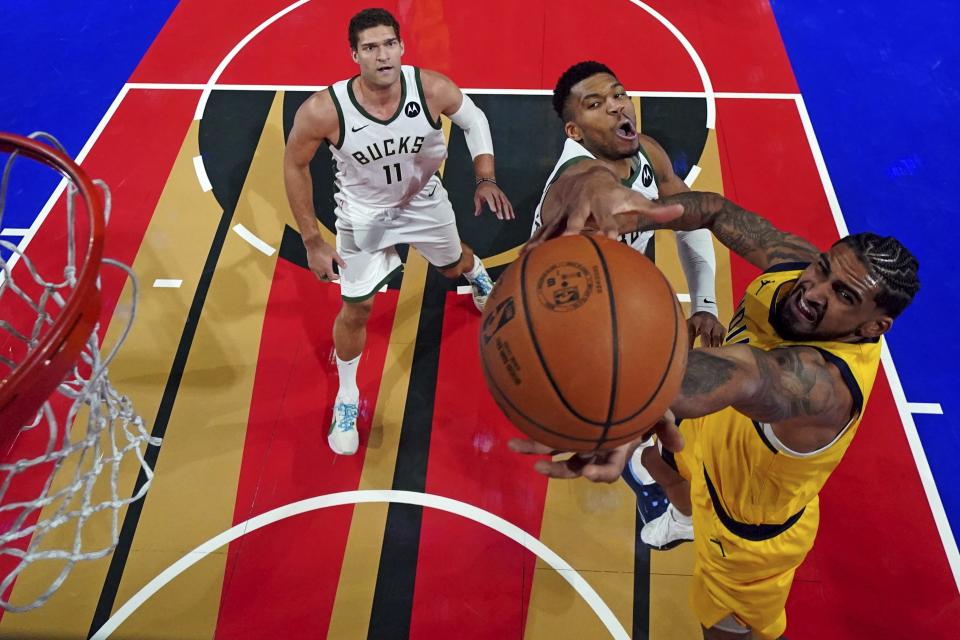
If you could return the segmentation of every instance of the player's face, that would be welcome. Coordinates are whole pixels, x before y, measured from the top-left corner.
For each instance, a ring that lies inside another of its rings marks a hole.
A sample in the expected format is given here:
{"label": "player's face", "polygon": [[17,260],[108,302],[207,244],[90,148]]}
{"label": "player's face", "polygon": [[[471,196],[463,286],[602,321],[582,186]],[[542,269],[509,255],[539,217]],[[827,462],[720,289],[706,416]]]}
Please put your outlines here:
{"label": "player's face", "polygon": [[882,291],[882,283],[870,274],[866,266],[847,245],[838,244],[822,255],[803,272],[788,297],[780,304],[774,325],[781,336],[790,340],[825,340],[856,341],[860,339],[877,337],[888,329],[892,321],[875,302],[875,296]]}
{"label": "player's face", "polygon": [[366,83],[379,87],[387,87],[399,81],[403,45],[392,27],[386,26],[377,26],[359,32],[357,49],[352,53],[354,61],[360,65],[360,75]]}
{"label": "player's face", "polygon": [[573,116],[573,122],[566,125],[567,135],[581,142],[595,157],[608,160],[617,160],[635,155],[639,147],[635,110],[632,101],[621,84],[610,74],[598,73],[583,80],[572,87],[569,102]]}

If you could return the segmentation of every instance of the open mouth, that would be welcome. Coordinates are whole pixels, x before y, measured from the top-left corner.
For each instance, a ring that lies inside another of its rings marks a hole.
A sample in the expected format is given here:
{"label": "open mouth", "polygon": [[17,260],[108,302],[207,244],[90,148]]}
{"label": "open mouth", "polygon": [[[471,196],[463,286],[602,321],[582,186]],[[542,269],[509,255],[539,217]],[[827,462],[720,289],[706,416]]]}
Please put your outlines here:
{"label": "open mouth", "polygon": [[802,292],[795,297],[793,306],[795,311],[799,318],[813,325],[819,322],[821,314],[819,310],[804,299]]}
{"label": "open mouth", "polygon": [[377,71],[380,72],[387,72],[392,70],[394,68],[391,66],[379,66],[381,67],[377,67]]}
{"label": "open mouth", "polygon": [[635,127],[631,121],[625,118],[619,123],[615,129],[615,134],[620,138],[625,140],[632,141],[637,139],[637,132]]}

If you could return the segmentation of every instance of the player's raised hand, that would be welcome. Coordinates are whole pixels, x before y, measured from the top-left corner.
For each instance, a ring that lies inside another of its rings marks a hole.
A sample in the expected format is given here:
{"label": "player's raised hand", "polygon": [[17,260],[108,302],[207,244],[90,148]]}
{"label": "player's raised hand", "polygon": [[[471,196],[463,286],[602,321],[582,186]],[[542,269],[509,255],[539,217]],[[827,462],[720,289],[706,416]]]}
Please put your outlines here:
{"label": "player's raised hand", "polygon": [[614,240],[627,231],[646,230],[660,228],[683,214],[683,207],[676,205],[662,205],[648,199],[639,193],[621,185],[610,171],[596,166],[594,170],[582,172],[565,180],[557,182],[550,190],[544,207],[551,209],[543,218],[548,221],[531,237],[524,250],[528,250],[553,237],[580,233],[585,231],[601,233]]}
{"label": "player's raised hand", "polygon": [[509,200],[502,190],[492,180],[481,180],[476,187],[474,198],[475,208],[474,216],[477,216],[481,214],[484,203],[499,220],[511,220],[515,218],[513,207]]}
{"label": "player's raised hand", "polygon": [[[564,459],[558,460],[538,460],[534,465],[534,470],[541,474],[558,479],[571,479],[583,477],[593,482],[612,483],[619,478],[633,453],[640,444],[655,433],[665,448],[675,452],[682,449],[683,441],[672,412],[668,412],[642,437],[611,450],[588,453],[576,453]],[[527,455],[544,455],[557,456],[563,454],[531,439],[513,438],[508,442],[508,446],[512,451]]]}
{"label": "player's raised hand", "polygon": [[339,280],[339,275],[332,269],[335,262],[341,269],[346,268],[346,263],[338,254],[333,246],[319,238],[317,242],[307,243],[306,248],[308,265],[311,270],[317,277],[320,281],[334,281]]}
{"label": "player's raised hand", "polygon": [[702,347],[717,347],[721,346],[726,332],[725,328],[713,314],[707,311],[701,311],[692,315],[687,322],[690,348],[693,348],[696,337],[700,337]]}

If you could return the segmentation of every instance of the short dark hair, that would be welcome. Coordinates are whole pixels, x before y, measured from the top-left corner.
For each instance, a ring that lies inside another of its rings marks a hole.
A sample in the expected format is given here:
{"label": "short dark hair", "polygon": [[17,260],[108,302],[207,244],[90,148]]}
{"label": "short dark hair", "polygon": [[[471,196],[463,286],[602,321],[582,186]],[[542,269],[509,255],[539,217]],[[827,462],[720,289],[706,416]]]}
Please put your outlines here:
{"label": "short dark hair", "polygon": [[872,275],[881,281],[881,290],[875,297],[875,303],[894,319],[909,305],[920,288],[920,282],[918,277],[919,263],[912,253],[899,241],[892,237],[883,237],[867,231],[842,238],[836,244],[844,244],[851,248],[864,264]]}
{"label": "short dark hair", "polygon": [[348,33],[349,43],[352,50],[357,51],[359,35],[364,30],[379,26],[385,26],[393,28],[398,39],[400,39],[400,29],[399,24],[394,16],[383,8],[369,8],[361,11],[352,17],[349,23]]}
{"label": "short dark hair", "polygon": [[616,77],[612,70],[604,64],[594,61],[584,61],[573,65],[564,72],[558,80],[553,93],[553,107],[559,117],[565,122],[571,120],[572,116],[567,107],[567,103],[572,87],[584,79],[599,73],[606,73]]}

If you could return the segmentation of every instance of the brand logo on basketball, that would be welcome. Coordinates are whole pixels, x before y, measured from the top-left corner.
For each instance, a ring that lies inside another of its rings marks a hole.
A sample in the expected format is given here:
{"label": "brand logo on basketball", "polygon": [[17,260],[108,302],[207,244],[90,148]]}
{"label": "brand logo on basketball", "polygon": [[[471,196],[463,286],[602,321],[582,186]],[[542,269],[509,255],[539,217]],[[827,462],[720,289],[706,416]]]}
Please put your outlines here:
{"label": "brand logo on basketball", "polygon": [[584,304],[593,291],[593,278],[587,268],[579,263],[569,262],[552,265],[540,276],[537,286],[538,297],[547,308],[553,311],[570,311],[578,308]]}
{"label": "brand logo on basketball", "polygon": [[493,313],[487,316],[484,321],[481,332],[483,343],[487,344],[501,328],[502,328],[516,316],[513,298],[511,296],[497,305]]}
{"label": "brand logo on basketball", "polygon": [[404,108],[404,112],[407,116],[411,118],[415,117],[421,113],[421,108],[419,104],[415,102],[408,102]]}

